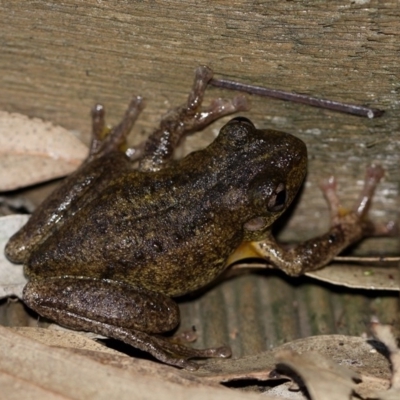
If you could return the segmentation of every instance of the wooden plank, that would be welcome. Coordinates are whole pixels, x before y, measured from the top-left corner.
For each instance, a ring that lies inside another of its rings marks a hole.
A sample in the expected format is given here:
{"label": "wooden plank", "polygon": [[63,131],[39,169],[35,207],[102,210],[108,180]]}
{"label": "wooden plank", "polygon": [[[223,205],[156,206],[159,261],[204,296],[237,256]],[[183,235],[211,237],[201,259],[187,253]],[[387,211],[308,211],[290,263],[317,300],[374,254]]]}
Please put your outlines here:
{"label": "wooden plank", "polygon": [[[338,176],[342,201],[349,206],[357,196],[366,165],[377,160],[388,170],[386,181],[380,186],[372,215],[380,220],[397,219],[399,206],[399,141],[398,54],[400,10],[397,1],[276,2],[228,1],[199,2],[195,1],[86,1],[70,0],[58,2],[16,0],[0,3],[0,66],[1,76],[0,107],[5,110],[16,111],[49,120],[80,132],[84,140],[88,141],[90,106],[99,101],[107,106],[109,121],[116,123],[133,93],[146,96],[147,107],[135,129],[137,140],[150,131],[162,113],[172,106],[184,101],[192,80],[192,71],[198,64],[207,64],[222,76],[240,81],[300,92],[332,99],[370,105],[385,109],[387,113],[380,119],[370,120],[252,96],[252,110],[247,114],[259,127],[270,127],[295,133],[306,142],[310,152],[310,163],[307,187],[285,234],[286,240],[323,231],[328,223],[325,204],[317,186],[318,180],[334,172]],[[203,134],[189,139],[190,148],[204,145],[215,133],[210,129]],[[220,90],[210,89],[210,98],[221,94]],[[222,92],[225,97],[232,96],[227,92]]]}

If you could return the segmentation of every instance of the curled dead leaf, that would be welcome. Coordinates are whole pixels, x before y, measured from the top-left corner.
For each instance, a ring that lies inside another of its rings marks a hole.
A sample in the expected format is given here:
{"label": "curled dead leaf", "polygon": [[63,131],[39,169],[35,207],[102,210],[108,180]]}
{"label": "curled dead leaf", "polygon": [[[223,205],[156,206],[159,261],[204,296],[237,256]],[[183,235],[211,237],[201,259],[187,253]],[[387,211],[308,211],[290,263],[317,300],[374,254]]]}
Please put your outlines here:
{"label": "curled dead leaf", "polygon": [[68,130],[36,118],[31,119],[24,115],[0,111],[0,191],[12,190],[67,175],[76,169],[86,157],[88,148]]}
{"label": "curled dead leaf", "polygon": [[379,392],[372,397],[382,400],[396,400],[400,398],[400,350],[398,347],[395,337],[394,338],[392,327],[389,325],[380,324],[378,321],[372,321],[371,328],[376,338],[382,342],[386,347],[389,352],[389,358],[391,363],[392,369],[391,386],[389,390]]}
{"label": "curled dead leaf", "polygon": [[315,279],[337,285],[353,288],[375,290],[400,291],[400,270],[397,262],[378,265],[369,264],[363,265],[359,265],[347,263],[333,263],[320,270],[308,273],[306,275]]}
{"label": "curled dead leaf", "polygon": [[[311,356],[309,361],[310,369],[307,373],[314,369],[313,363],[322,368],[325,362],[328,370],[323,373],[327,376],[321,379],[329,378],[330,374],[338,374],[337,380],[345,379],[343,390],[346,396],[353,390],[362,398],[369,398],[378,391],[387,390],[390,384],[391,374],[389,363],[385,355],[384,347],[380,342],[359,337],[340,335],[320,335],[296,340],[284,344],[271,351],[264,352],[239,359],[223,360],[209,360],[200,367],[198,371],[192,373],[205,381],[222,382],[227,382],[249,380],[268,381],[285,379],[285,376],[276,373],[276,361],[275,356],[281,354],[296,354],[301,355],[316,354],[314,362]],[[288,388],[283,384],[274,387],[270,393],[287,392]],[[353,377],[359,377],[360,381],[355,386],[352,381]],[[329,365],[336,365],[331,372]],[[344,378],[340,378],[340,374],[344,374]],[[326,399],[323,396],[317,399]],[[324,358],[328,361],[320,361]],[[342,398],[338,396],[334,399]]]}
{"label": "curled dead leaf", "polygon": [[[334,262],[319,270],[306,273],[305,275],[317,280],[341,286],[352,288],[373,290],[400,291],[400,270],[398,266],[398,261],[386,262],[379,265],[371,264],[340,263]],[[269,269],[273,267],[265,262],[243,263],[234,265],[231,269],[233,272],[240,269],[247,269],[251,270],[262,269]]]}
{"label": "curled dead leaf", "polygon": [[16,296],[22,299],[22,291],[27,281],[27,280],[23,272],[23,266],[11,263],[6,257],[4,253],[4,248],[10,237],[26,223],[29,218],[29,215],[11,215],[0,218],[1,223],[0,224],[0,299],[9,296]]}
{"label": "curled dead leaf", "polygon": [[328,358],[316,352],[308,352],[303,354],[299,354],[291,350],[283,349],[276,353],[276,359],[278,363],[283,364],[298,374],[301,378],[310,396],[314,400],[335,400],[340,399],[342,400],[349,399],[352,392],[355,387],[355,380],[359,380],[358,375],[353,371],[342,365],[337,364]]}
{"label": "curled dead leaf", "polygon": [[[108,399],[112,398],[125,399],[161,398],[166,399],[189,398],[194,400],[208,398],[223,400],[227,399],[231,400],[256,399],[260,397],[255,394],[238,392],[203,382],[186,371],[179,370],[157,363],[99,351],[85,350],[76,351],[72,348],[60,348],[41,343],[43,339],[39,341],[26,336],[11,329],[0,326],[0,373],[1,393],[2,398],[81,399]],[[35,389],[41,393],[36,397],[29,397],[31,393],[36,394]],[[56,343],[54,336],[51,344]]]}

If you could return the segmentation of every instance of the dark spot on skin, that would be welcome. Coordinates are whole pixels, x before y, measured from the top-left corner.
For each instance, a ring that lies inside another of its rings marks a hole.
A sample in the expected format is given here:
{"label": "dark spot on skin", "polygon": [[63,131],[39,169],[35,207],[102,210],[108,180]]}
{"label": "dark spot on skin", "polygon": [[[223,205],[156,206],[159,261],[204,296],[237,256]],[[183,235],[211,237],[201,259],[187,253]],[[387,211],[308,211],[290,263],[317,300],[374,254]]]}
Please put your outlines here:
{"label": "dark spot on skin", "polygon": [[140,261],[144,259],[145,257],[144,258],[144,253],[142,251],[139,251],[135,252],[135,259],[138,261]]}
{"label": "dark spot on skin", "polygon": [[174,232],[172,236],[174,241],[174,242],[178,243],[182,241],[183,237],[182,239],[182,235],[176,232],[175,233]]}

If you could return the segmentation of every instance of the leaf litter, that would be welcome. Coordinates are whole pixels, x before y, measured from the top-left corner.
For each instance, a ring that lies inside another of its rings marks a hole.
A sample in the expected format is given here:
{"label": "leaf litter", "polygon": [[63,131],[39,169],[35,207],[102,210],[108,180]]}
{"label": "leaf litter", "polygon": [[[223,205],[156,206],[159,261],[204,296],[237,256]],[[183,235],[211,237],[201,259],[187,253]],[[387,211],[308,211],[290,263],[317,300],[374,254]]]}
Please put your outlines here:
{"label": "leaf litter", "polygon": [[[376,323],[373,327],[376,337],[385,344],[388,353],[380,347],[378,342],[350,336],[334,335],[311,337],[290,342],[270,351],[236,360],[210,360],[201,365],[198,371],[190,373],[145,360],[133,359],[122,354],[106,352],[103,345],[86,348],[76,337],[79,333],[65,332],[54,332],[40,328],[26,328],[11,335],[27,335],[34,341],[44,343],[40,351],[46,357],[51,357],[53,347],[64,348],[104,365],[118,366],[123,369],[128,365],[140,366],[130,370],[139,380],[146,370],[151,375],[169,376],[173,382],[199,388],[208,385],[244,380],[252,380],[273,382],[291,379],[288,389],[281,390],[280,398],[287,397],[296,385],[305,388],[301,398],[310,398],[314,400],[347,399],[356,393],[359,398],[375,398],[381,400],[400,399],[400,352],[394,340],[393,334],[383,325]],[[24,116],[0,112],[1,163],[0,190],[11,190],[68,174],[76,168],[86,156],[87,148],[68,131],[36,119],[29,119]],[[351,269],[346,265],[339,265],[319,271],[312,277],[337,284],[370,289],[399,290],[399,272],[397,264],[383,271],[381,267],[367,266]],[[21,297],[26,280],[21,266],[10,263],[1,250],[0,261],[0,298],[11,296]],[[1,218],[0,241],[2,249],[8,240],[28,219],[28,215],[14,215]],[[61,396],[54,395],[53,387],[60,378],[53,375],[51,363],[41,365],[44,374],[54,376],[43,387],[47,398],[70,398],[65,389]],[[2,340],[0,344],[0,352],[4,354],[0,363],[13,364],[11,353],[16,349]],[[0,372],[0,381],[4,388],[14,388],[12,379],[19,379],[18,368],[13,368],[14,373],[10,379]],[[25,378],[25,384],[37,385],[37,377]],[[291,370],[295,375],[286,375],[279,370],[283,365],[285,371]],[[393,375],[384,354],[389,354]],[[9,335],[6,328],[0,328],[2,335]],[[220,398],[232,398],[232,391]],[[29,369],[29,361],[25,363],[21,357],[20,361]],[[279,385],[267,392],[273,394]],[[25,347],[18,358],[28,351]]]}
{"label": "leaf litter", "polygon": [[0,111],[0,191],[9,191],[64,176],[72,172],[80,165],[87,155],[89,149],[83,143],[68,130],[36,118],[29,118],[25,115]]}

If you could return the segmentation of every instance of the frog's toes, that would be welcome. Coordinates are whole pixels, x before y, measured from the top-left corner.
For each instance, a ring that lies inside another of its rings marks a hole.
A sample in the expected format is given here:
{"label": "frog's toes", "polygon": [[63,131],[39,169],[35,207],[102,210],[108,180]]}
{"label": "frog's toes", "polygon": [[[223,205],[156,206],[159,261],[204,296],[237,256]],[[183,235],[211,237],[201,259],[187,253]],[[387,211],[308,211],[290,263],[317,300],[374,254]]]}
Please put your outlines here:
{"label": "frog's toes", "polygon": [[197,131],[202,129],[210,124],[215,121],[221,118],[241,111],[245,111],[249,110],[250,106],[246,96],[240,95],[230,99],[225,99],[219,98],[212,100],[210,105],[204,108],[199,112],[196,115],[187,125],[188,128],[187,131]]}
{"label": "frog's toes", "polygon": [[212,118],[220,117],[231,114],[241,111],[248,111],[250,108],[250,104],[246,96],[242,95],[238,95],[229,100],[219,98],[213,100],[208,108],[204,110],[204,112],[216,115]]}
{"label": "frog's toes", "polygon": [[103,105],[101,104],[96,104],[92,109],[91,113],[92,121],[92,141],[96,140],[101,141],[105,128],[105,109]]}
{"label": "frog's toes", "polygon": [[176,343],[182,344],[187,343],[191,343],[196,341],[198,337],[197,333],[193,330],[187,330],[173,335],[170,339],[171,342]]}
{"label": "frog's toes", "polygon": [[385,174],[385,170],[384,169],[381,165],[377,164],[372,164],[367,167],[365,180],[370,182],[374,189],[375,188],[377,184],[383,178]]}
{"label": "frog's toes", "polygon": [[237,95],[239,96],[235,96],[232,100],[232,104],[236,111],[248,111],[250,108],[250,102],[246,96],[242,95]]}
{"label": "frog's toes", "polygon": [[328,204],[331,216],[332,222],[334,224],[340,212],[340,203],[339,199],[337,195],[337,182],[335,176],[330,176],[328,179],[324,180],[320,183],[320,187],[326,200]]}
{"label": "frog's toes", "polygon": [[364,181],[364,185],[355,204],[352,209],[348,209],[341,207],[336,190],[337,184],[336,180],[333,176],[321,183],[320,186],[327,201],[330,209],[332,226],[344,225],[349,223],[353,225],[359,225],[363,231],[363,236],[393,236],[399,233],[399,225],[392,221],[383,224],[375,223],[369,220],[368,213],[376,189],[385,172],[383,168],[379,165],[373,164],[367,167]]}
{"label": "frog's toes", "polygon": [[[328,203],[331,215],[332,224],[334,225],[338,223],[341,218],[349,214],[354,214],[358,219],[362,220],[367,218],[368,211],[370,206],[377,186],[384,175],[384,169],[379,165],[369,165],[366,170],[366,175],[364,181],[364,186],[357,201],[352,209],[348,209],[341,207],[336,191],[337,187],[337,183],[335,177],[333,176],[322,182],[321,181],[320,187]],[[388,225],[386,232],[387,232],[391,229]]]}
{"label": "frog's toes", "polygon": [[198,91],[197,86],[202,85],[206,85],[213,77],[213,73],[212,69],[207,66],[203,65],[202,66],[198,66],[195,70],[195,83],[193,89],[194,92]]}
{"label": "frog's toes", "polygon": [[377,186],[384,175],[384,169],[379,165],[373,164],[367,167],[364,182],[364,186],[361,192],[358,200],[355,205],[354,210],[361,218],[366,216],[374,194]]}
{"label": "frog's toes", "polygon": [[194,371],[199,368],[199,364],[196,363],[189,360],[191,358],[230,358],[232,355],[231,347],[227,346],[221,346],[223,347],[204,349],[202,350],[190,349],[195,351],[194,355],[187,357],[179,359],[177,363],[173,363],[179,367],[190,371]]}
{"label": "frog's toes", "polygon": [[188,360],[195,358],[201,359],[212,358],[231,358],[232,352],[229,346],[223,346],[215,348],[199,349],[192,348],[173,341],[173,337],[172,339],[159,336],[153,336],[150,340],[155,351],[151,352],[156,358],[168,364],[191,370],[197,369],[198,365],[195,363]]}
{"label": "frog's toes", "polygon": [[206,349],[207,353],[207,357],[214,358],[228,358],[232,356],[232,351],[230,347],[228,346],[220,346],[222,347]]}
{"label": "frog's toes", "polygon": [[391,221],[384,223],[374,223],[368,220],[368,212],[378,184],[385,175],[385,171],[381,165],[373,164],[367,167],[364,182],[364,186],[352,211],[362,220],[369,222],[369,236],[397,236],[399,232],[399,227],[398,223]]}
{"label": "frog's toes", "polygon": [[126,151],[126,141],[135,121],[144,107],[144,103],[143,98],[139,96],[132,97],[132,99],[120,123],[112,129],[106,127],[105,120],[105,108],[100,104],[95,105],[92,110],[92,143],[91,141],[89,160],[100,157],[113,151]]}
{"label": "frog's toes", "polygon": [[374,223],[372,229],[373,227],[373,231],[370,235],[377,236],[394,237],[398,237],[400,233],[400,229],[399,224],[394,221],[388,221],[390,222],[380,224],[378,223]]}
{"label": "frog's toes", "polygon": [[190,361],[186,359],[178,359],[175,364],[172,364],[175,366],[184,369],[188,371],[193,371],[191,372],[198,370],[199,366],[199,365],[194,362]]}

